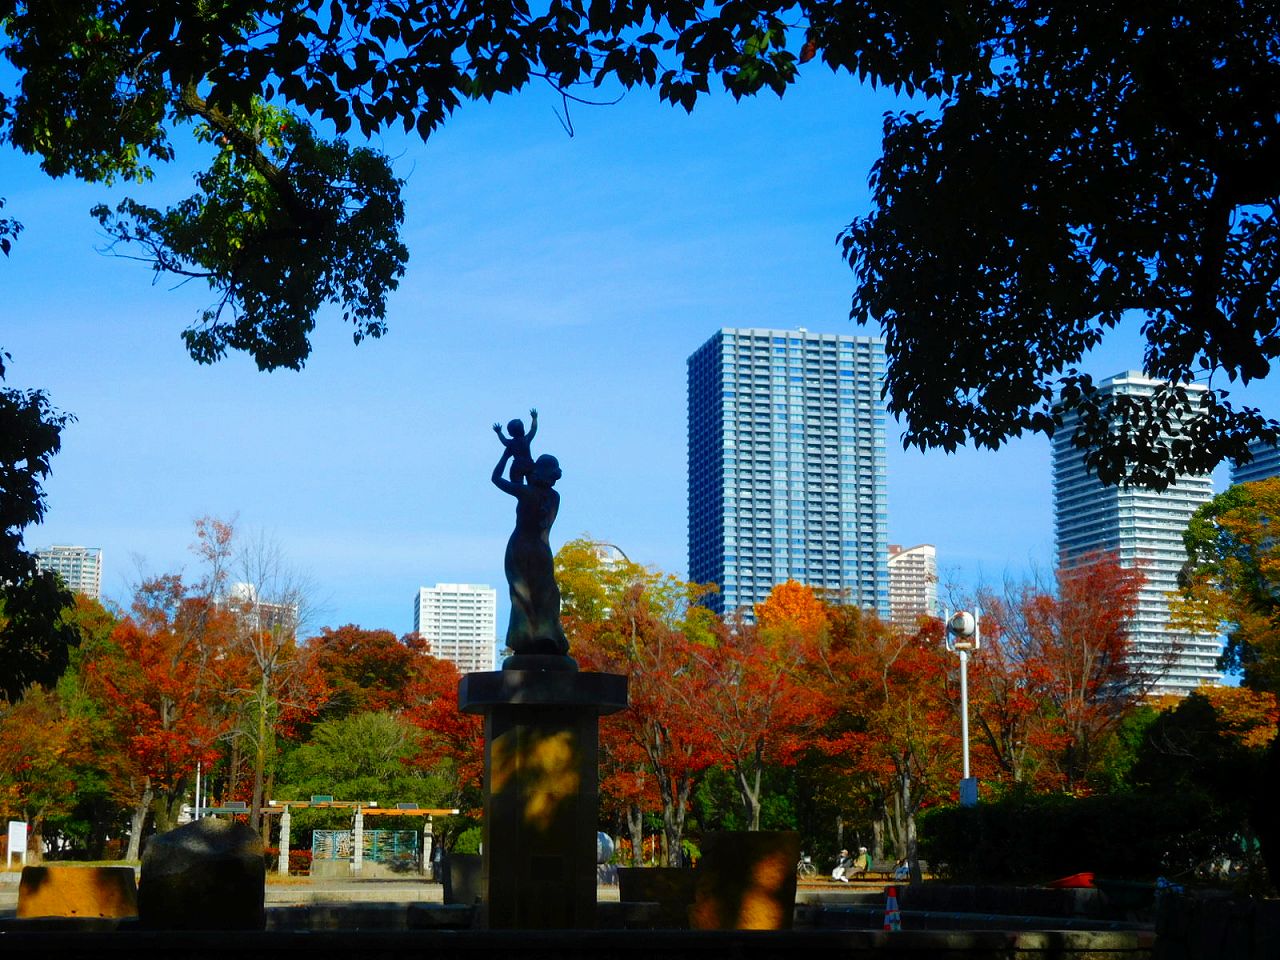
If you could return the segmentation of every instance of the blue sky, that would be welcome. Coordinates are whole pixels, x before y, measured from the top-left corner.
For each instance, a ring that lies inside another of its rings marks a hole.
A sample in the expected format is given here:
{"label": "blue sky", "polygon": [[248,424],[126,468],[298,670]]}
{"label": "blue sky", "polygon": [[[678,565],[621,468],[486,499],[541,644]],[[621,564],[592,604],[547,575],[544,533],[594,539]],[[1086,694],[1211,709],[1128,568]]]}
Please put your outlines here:
{"label": "blue sky", "polygon": [[[155,204],[187,194],[197,158],[181,157],[151,185],[126,190],[47,180],[29,158],[0,152],[0,195],[26,228],[5,263],[0,345],[13,354],[8,385],[46,388],[56,406],[75,415],[47,486],[49,516],[26,536],[31,547],[70,542],[104,549],[104,594],[123,602],[140,571],[197,570],[189,545],[196,516],[238,516],[242,530],[269,535],[316,586],[317,625],[351,623],[407,632],[416,588],[445,580],[503,585],[502,554],[514,507],[487,479],[501,449],[489,428],[537,405],[542,423],[535,447],[561,458],[563,503],[552,545],[584,533],[619,544],[634,559],[677,573],[685,570],[685,358],[718,327],[750,326],[857,332],[847,319],[853,279],[834,242],[839,230],[868,207],[867,172],[878,152],[882,113],[899,105],[891,95],[812,69],[784,100],[711,98],[688,116],[641,92],[607,108],[574,107],[572,139],[554,114],[560,100],[548,89],[462,108],[428,144],[395,137],[381,142],[406,182],[408,271],[390,304],[388,336],[355,347],[336,312],[323,315],[305,371],[261,374],[245,356],[199,367],[186,354],[178,334],[210,300],[206,289],[153,282],[147,266],[106,256],[88,207],[126,193]],[[889,533],[895,543],[935,542],[943,579],[963,587],[1050,566],[1052,539],[1048,441],[1034,436],[992,452],[904,452],[889,421]],[[1123,330],[1088,363],[1099,378],[1141,365],[1140,343]],[[1247,396],[1274,415],[1274,385],[1262,383]]]}

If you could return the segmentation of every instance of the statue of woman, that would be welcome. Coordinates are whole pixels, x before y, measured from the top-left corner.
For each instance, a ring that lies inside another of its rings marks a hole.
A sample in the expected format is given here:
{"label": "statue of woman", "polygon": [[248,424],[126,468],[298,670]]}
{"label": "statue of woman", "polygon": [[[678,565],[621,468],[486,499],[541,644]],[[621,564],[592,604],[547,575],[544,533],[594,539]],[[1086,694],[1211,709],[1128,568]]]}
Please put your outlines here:
{"label": "statue of woman", "polygon": [[507,446],[492,473],[492,482],[500,489],[516,498],[516,525],[506,547],[504,567],[509,586],[511,607],[506,643],[516,656],[547,655],[567,657],[568,643],[560,622],[560,593],[554,575],[553,555],[549,542],[549,532],[557,516],[560,496],[552,487],[562,475],[556,457],[545,454],[538,457],[527,477],[527,483],[515,483],[503,477],[505,466],[514,453]]}

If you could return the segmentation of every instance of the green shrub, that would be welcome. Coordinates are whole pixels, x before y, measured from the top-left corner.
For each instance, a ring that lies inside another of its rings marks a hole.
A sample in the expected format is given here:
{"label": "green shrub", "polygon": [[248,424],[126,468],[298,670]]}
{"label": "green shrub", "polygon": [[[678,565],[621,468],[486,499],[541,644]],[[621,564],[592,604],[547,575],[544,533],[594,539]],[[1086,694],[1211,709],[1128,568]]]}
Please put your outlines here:
{"label": "green shrub", "polygon": [[945,864],[949,877],[969,882],[1045,881],[1087,870],[1104,877],[1152,879],[1159,875],[1181,875],[1230,844],[1233,831],[1203,795],[1188,792],[1177,796],[1146,792],[1077,798],[1065,795],[1016,795],[970,808],[952,807],[934,809],[921,818],[921,855],[932,864]]}
{"label": "green shrub", "polygon": [[483,835],[482,826],[474,826],[466,829],[461,832],[450,852],[456,854],[472,854],[479,853]]}

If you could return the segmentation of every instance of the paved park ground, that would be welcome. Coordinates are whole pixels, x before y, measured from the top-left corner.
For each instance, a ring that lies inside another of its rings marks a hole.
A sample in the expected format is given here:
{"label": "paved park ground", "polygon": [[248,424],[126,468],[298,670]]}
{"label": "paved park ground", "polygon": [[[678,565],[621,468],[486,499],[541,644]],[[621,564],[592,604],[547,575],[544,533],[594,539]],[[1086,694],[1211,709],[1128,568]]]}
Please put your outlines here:
{"label": "paved park ground", "polygon": [[[440,883],[424,879],[352,879],[291,877],[286,880],[271,877],[266,886],[266,904],[268,908],[328,904],[389,903],[443,903],[443,889]],[[853,891],[868,893],[881,892],[886,884],[878,881],[839,883],[820,880],[800,882],[796,898],[799,903],[829,902]],[[0,872],[0,918],[13,917],[16,911],[20,873],[17,869]],[[618,886],[611,884],[600,884],[597,889],[597,900],[601,902],[615,902],[619,900]]]}

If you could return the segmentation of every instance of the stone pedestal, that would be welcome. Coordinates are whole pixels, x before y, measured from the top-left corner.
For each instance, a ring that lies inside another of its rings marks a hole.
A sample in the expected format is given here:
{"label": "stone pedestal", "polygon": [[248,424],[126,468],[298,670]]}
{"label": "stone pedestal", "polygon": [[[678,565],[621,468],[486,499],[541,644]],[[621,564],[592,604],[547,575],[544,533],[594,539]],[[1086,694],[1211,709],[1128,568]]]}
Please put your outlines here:
{"label": "stone pedestal", "polygon": [[485,783],[482,888],[488,927],[496,929],[591,929],[595,927],[596,871],[598,718],[627,706],[627,682],[623,675],[561,671],[508,669],[467,675],[459,683],[459,704],[462,711],[485,716]]}

